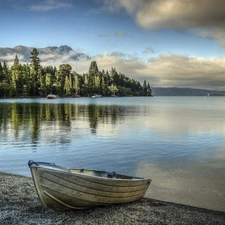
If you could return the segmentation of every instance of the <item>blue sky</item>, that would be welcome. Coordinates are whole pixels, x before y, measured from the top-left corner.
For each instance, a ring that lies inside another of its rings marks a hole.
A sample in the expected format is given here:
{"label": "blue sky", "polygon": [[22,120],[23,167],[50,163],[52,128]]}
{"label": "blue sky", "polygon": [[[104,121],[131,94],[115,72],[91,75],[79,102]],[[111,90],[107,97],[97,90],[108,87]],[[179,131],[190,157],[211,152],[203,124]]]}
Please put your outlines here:
{"label": "blue sky", "polygon": [[[85,53],[97,62],[99,69],[109,70],[114,67],[120,72],[141,82],[146,79],[154,87],[186,87],[221,90],[225,90],[225,59],[224,55],[225,41],[225,13],[224,0],[191,0],[187,1],[175,0],[58,0],[0,0],[0,22],[1,30],[0,47],[8,47],[12,48],[18,45],[40,48],[51,46],[67,45],[77,52]],[[68,61],[76,72],[81,73],[88,71],[90,61],[74,62]],[[48,64],[59,65],[60,60]]]}

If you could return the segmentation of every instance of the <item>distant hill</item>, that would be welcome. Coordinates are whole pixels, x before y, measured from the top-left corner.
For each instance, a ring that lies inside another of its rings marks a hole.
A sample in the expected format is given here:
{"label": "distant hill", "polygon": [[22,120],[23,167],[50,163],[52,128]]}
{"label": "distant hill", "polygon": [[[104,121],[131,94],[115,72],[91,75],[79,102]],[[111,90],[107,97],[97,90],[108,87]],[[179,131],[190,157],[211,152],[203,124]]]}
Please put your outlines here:
{"label": "distant hill", "polygon": [[[55,46],[50,46],[43,48],[37,48],[38,53],[40,58],[42,62],[46,62],[50,60],[56,60],[60,58],[61,57],[66,56],[68,60],[73,60],[77,61],[80,59],[89,59],[91,58],[83,53],[78,53],[75,51],[70,47],[66,45],[63,45],[59,47]],[[32,51],[34,47],[30,47],[19,45],[20,46],[16,46],[13,48],[0,48],[0,60],[1,62],[5,60],[8,62],[13,62],[16,54],[19,58],[23,63],[26,62],[30,62],[31,51]]]}
{"label": "distant hill", "polygon": [[225,96],[225,91],[219,91],[209,90],[201,89],[183,88],[179,88],[175,87],[171,88],[167,88],[157,87],[158,88],[151,87],[153,95],[156,96],[209,96],[207,95],[214,96]]}

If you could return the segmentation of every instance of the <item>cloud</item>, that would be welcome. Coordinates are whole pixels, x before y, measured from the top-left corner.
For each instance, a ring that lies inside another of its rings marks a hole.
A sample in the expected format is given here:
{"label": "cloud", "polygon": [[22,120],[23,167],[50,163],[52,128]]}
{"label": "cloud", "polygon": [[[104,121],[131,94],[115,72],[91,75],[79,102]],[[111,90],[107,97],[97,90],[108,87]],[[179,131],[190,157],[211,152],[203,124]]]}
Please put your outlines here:
{"label": "cloud", "polygon": [[40,4],[35,4],[30,6],[29,9],[32,11],[48,11],[57,9],[68,8],[69,8],[73,5],[69,3],[56,0],[45,0]]}
{"label": "cloud", "polygon": [[147,46],[143,52],[143,54],[145,54],[154,53],[154,49],[152,47],[148,46]]}
{"label": "cloud", "polygon": [[26,62],[24,60],[24,55],[21,54],[7,54],[3,56],[1,54],[1,61],[6,61],[9,65],[10,67],[13,63],[15,59],[16,55],[17,55],[18,59],[24,62],[25,64]]}
{"label": "cloud", "polygon": [[190,87],[194,88],[217,89],[224,89],[225,63],[225,58],[211,59],[207,59],[196,57],[191,56],[175,55],[171,55],[162,55],[157,58],[154,58],[149,61],[143,69],[138,72],[142,75],[146,77],[150,76],[154,81],[154,86],[171,87]]}
{"label": "cloud", "polygon": [[121,9],[126,10],[127,13],[135,18],[137,24],[142,28],[151,30],[156,29],[164,29],[185,30],[189,30],[196,33],[198,35],[203,36],[206,38],[219,40],[225,48],[225,33],[224,29],[225,23],[225,13],[224,0],[197,0],[192,0],[185,1],[175,0],[117,0],[110,4],[106,1],[102,0],[104,7],[107,8],[111,13],[113,10],[118,12],[120,6]]}
{"label": "cloud", "polygon": [[164,28],[169,28],[178,29],[200,27],[222,27],[225,23],[225,8],[220,6],[224,5],[224,0],[217,0],[216,2],[213,0],[201,0],[197,1],[193,0],[186,1],[174,0],[148,0],[150,1],[142,0],[120,0],[116,2],[122,7],[125,8],[128,13],[134,15],[138,24],[143,27],[147,29]]}

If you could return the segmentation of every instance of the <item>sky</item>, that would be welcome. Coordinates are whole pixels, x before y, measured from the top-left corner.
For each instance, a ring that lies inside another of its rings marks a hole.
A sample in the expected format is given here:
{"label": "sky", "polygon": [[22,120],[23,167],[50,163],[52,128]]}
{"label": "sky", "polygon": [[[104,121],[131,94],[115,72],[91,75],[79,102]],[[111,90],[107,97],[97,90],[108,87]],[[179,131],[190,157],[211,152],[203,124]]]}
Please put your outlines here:
{"label": "sky", "polygon": [[[49,46],[69,45],[76,52],[83,53],[91,57],[91,61],[96,60],[99,70],[109,70],[113,67],[121,73],[142,83],[145,79],[153,87],[180,87],[197,88],[213,90],[225,90],[225,0],[62,0],[0,0],[0,48],[12,48],[19,45],[38,48],[43,48]],[[90,60],[82,60],[77,62],[68,60],[67,64],[71,65],[73,70],[81,74],[88,71],[90,64]],[[60,60],[47,64],[59,66]]]}

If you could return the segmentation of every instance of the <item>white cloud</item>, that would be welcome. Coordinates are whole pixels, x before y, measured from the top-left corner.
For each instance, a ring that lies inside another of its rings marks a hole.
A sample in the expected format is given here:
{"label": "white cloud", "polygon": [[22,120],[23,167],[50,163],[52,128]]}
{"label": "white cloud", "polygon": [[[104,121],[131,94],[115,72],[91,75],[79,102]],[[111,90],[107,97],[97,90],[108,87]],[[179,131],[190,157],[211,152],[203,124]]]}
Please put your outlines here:
{"label": "white cloud", "polygon": [[13,63],[16,56],[17,55],[18,59],[20,60],[18,61],[23,61],[25,64],[24,59],[24,55],[21,54],[8,54],[4,56],[1,56],[1,61],[5,61],[10,63],[8,63],[10,67]]}
{"label": "white cloud", "polygon": [[73,5],[69,3],[68,3],[64,1],[64,2],[56,0],[44,0],[43,3],[39,4],[35,4],[30,6],[29,9],[32,11],[47,11],[63,8],[69,8]]}

